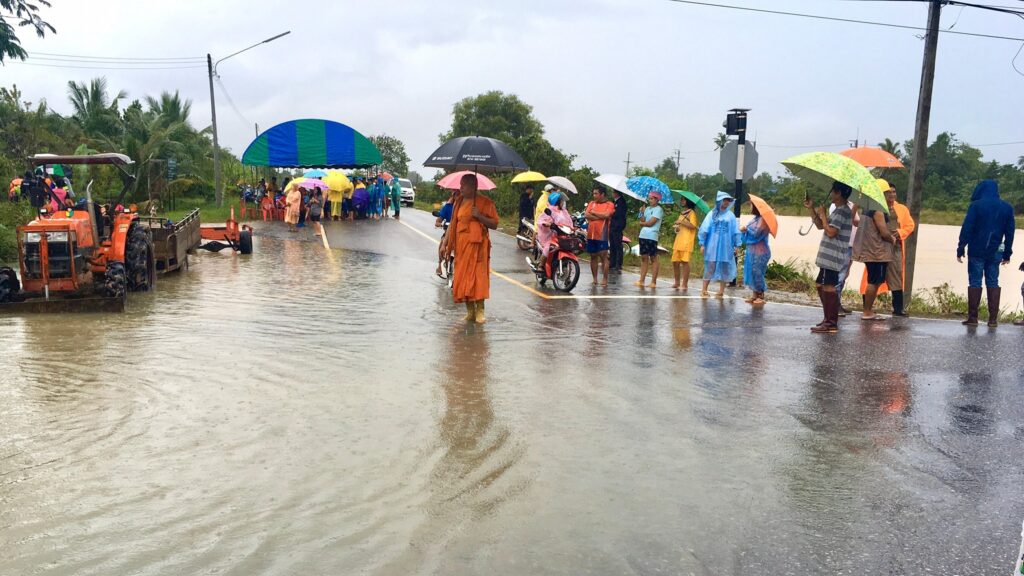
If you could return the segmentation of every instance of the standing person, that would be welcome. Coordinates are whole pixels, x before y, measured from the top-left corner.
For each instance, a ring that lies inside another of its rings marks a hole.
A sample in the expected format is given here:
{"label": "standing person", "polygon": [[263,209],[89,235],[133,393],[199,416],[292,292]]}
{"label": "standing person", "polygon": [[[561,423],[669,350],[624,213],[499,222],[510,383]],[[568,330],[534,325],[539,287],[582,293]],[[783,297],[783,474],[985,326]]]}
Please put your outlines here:
{"label": "standing person", "polygon": [[394,219],[399,220],[400,218],[401,202],[401,196],[402,188],[397,178],[393,178],[390,182],[390,196],[391,204],[394,209]]}
{"label": "standing person", "polygon": [[864,299],[864,308],[861,320],[869,321],[876,320],[886,320],[883,316],[876,314],[873,309],[879,287],[885,280],[887,268],[893,260],[893,247],[895,241],[889,230],[889,216],[880,210],[869,209],[864,211],[858,225],[853,255],[854,260],[864,263],[868,279]]}
{"label": "standing person", "polygon": [[383,177],[378,176],[375,181],[374,186],[374,196],[376,200],[375,211],[377,220],[384,218],[384,207],[387,193]]}
{"label": "standing person", "polygon": [[645,280],[649,267],[651,271],[651,283],[647,287],[655,289],[660,265],[658,257],[658,241],[660,233],[660,229],[664,215],[663,209],[658,205],[661,199],[661,193],[652,190],[647,197],[647,206],[642,210],[640,215],[639,252],[641,259],[640,279],[634,285],[641,287],[645,286]]}
{"label": "standing person", "polygon": [[976,187],[972,195],[971,202],[961,228],[957,250],[957,261],[962,263],[965,251],[968,259],[968,318],[962,324],[977,326],[983,279],[986,287],[989,314],[988,327],[997,327],[1001,290],[998,283],[1000,266],[1010,263],[1015,229],[1015,224],[1012,206],[1000,198],[997,181],[983,179]]}
{"label": "standing person", "polygon": [[269,186],[269,190],[272,194],[277,192],[279,190],[276,176],[272,176]]}
{"label": "standing person", "polygon": [[322,192],[320,189],[316,189],[311,197],[308,208],[309,219],[311,222],[320,223],[323,212],[323,203],[324,201]]}
{"label": "standing person", "polygon": [[585,216],[588,221],[587,238],[587,251],[591,258],[590,265],[593,277],[593,283],[598,284],[598,270],[603,266],[603,281],[599,284],[603,287],[608,286],[609,264],[608,252],[609,248],[609,223],[614,213],[614,206],[608,199],[605,191],[600,185],[594,185],[592,192],[593,201],[589,203],[585,211]]}
{"label": "standing person", "polygon": [[342,217],[343,213],[344,190],[328,189],[327,196],[328,196],[329,212],[327,210],[327,205],[325,205],[325,217],[329,215],[331,221],[337,221]]}
{"label": "standing person", "polygon": [[298,187],[293,186],[287,190],[285,201],[286,206],[285,219],[289,226],[289,230],[293,232],[297,231],[297,226],[299,219],[300,206],[302,201],[302,193]]}
{"label": "standing person", "polygon": [[697,235],[704,262],[704,270],[701,297],[706,298],[710,296],[708,289],[712,281],[719,282],[719,290],[715,293],[715,298],[723,298],[726,284],[736,279],[737,274],[736,255],[741,242],[741,237],[737,220],[731,209],[734,198],[726,192],[718,191],[716,198],[716,204],[713,210],[706,215]]}
{"label": "standing person", "polygon": [[771,253],[768,240],[770,233],[769,227],[761,216],[757,207],[751,203],[751,212],[754,218],[749,224],[740,228],[742,239],[745,245],[744,282],[752,291],[752,296],[746,302],[753,305],[764,305],[767,286],[765,274],[771,257]]}
{"label": "standing person", "polygon": [[[837,291],[839,295],[839,317],[845,317],[852,312],[842,305],[842,297],[849,275],[853,259],[853,247],[855,243],[861,216],[858,212],[858,207],[849,202],[847,204],[853,215],[851,235],[844,256],[844,265],[839,269]],[[830,204],[828,211],[829,216],[837,208],[834,204]]]}
{"label": "standing person", "polygon": [[309,192],[304,188],[300,188],[301,194],[301,199],[299,207],[299,220],[296,228],[304,228],[306,219],[308,212]]}
{"label": "standing person", "polygon": [[532,196],[535,190],[534,185],[528,183],[520,194],[519,203],[519,211],[520,229],[522,226],[522,220],[527,220],[534,221],[534,205]]}
{"label": "standing person", "polygon": [[369,194],[364,181],[363,177],[358,177],[352,196],[352,212],[349,220],[357,218],[362,219],[367,218],[368,214]]}
{"label": "standing person", "polygon": [[[884,179],[877,179],[878,186],[884,191],[890,214],[889,222],[889,230],[895,242],[893,246],[893,259],[886,271],[885,282],[878,287],[877,294],[880,295],[888,291],[892,292],[892,300],[893,316],[906,317],[903,287],[905,271],[905,263],[904,242],[914,231],[916,227],[907,207],[896,200],[896,189]],[[862,275],[860,293],[866,297],[868,285],[868,275],[866,269]]]}
{"label": "standing person", "polygon": [[848,201],[853,189],[841,182],[834,182],[829,197],[831,204],[836,207],[827,216],[824,207],[816,207],[809,197],[805,198],[804,205],[809,211],[815,226],[824,232],[816,259],[819,272],[816,281],[819,298],[823,305],[824,320],[810,330],[815,333],[838,333],[838,323],[840,302],[837,290],[839,283],[839,271],[844,266],[853,224],[853,213]]}
{"label": "standing person", "polygon": [[448,231],[449,236],[445,257],[458,256],[454,265],[452,288],[454,302],[465,303],[467,311],[465,321],[474,321],[481,324],[485,322],[485,300],[489,298],[490,248],[489,230],[497,229],[498,217],[494,202],[477,191],[478,182],[475,174],[466,174],[460,180],[460,196],[454,208],[452,221]]}
{"label": "standing person", "polygon": [[690,262],[694,248],[698,226],[697,215],[695,211],[696,206],[691,200],[684,198],[684,209],[677,219],[673,226],[676,236],[673,246],[672,260],[674,273],[674,283],[672,287],[676,289],[688,290],[688,285],[690,277]]}
{"label": "standing person", "polygon": [[611,271],[621,272],[623,261],[623,251],[622,242],[624,231],[626,227],[628,215],[628,208],[627,203],[621,192],[612,188],[612,196],[614,207],[614,213],[610,222],[610,262],[609,267]]}

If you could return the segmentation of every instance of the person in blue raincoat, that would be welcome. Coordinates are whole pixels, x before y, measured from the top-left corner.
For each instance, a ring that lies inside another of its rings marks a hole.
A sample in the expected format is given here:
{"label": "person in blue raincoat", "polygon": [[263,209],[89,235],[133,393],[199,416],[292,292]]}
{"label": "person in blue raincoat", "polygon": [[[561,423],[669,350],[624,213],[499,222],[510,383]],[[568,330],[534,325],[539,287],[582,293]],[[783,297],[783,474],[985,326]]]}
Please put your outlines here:
{"label": "person in blue raincoat", "polygon": [[376,219],[382,219],[384,216],[384,210],[383,212],[385,196],[388,194],[387,188],[382,177],[377,177],[373,189],[373,194],[375,201],[375,211]]}
{"label": "person in blue raincoat", "polygon": [[727,193],[719,191],[717,195],[715,208],[707,214],[698,232],[698,239],[704,261],[704,277],[701,297],[709,297],[708,289],[711,281],[718,281],[721,287],[714,297],[719,298],[724,297],[725,285],[737,277],[736,252],[742,241],[736,217],[730,209],[734,198]]}
{"label": "person in blue raincoat", "polygon": [[751,209],[754,219],[747,225],[741,228],[742,240],[745,245],[744,282],[754,294],[746,302],[755,305],[762,305],[766,302],[764,298],[767,287],[765,275],[771,256],[768,240],[770,232],[768,225],[761,216],[756,206],[751,203]]}
{"label": "person in blue raincoat", "polygon": [[401,202],[401,196],[402,188],[397,178],[392,178],[389,186],[391,207],[394,209],[394,219],[399,220],[400,218]]}

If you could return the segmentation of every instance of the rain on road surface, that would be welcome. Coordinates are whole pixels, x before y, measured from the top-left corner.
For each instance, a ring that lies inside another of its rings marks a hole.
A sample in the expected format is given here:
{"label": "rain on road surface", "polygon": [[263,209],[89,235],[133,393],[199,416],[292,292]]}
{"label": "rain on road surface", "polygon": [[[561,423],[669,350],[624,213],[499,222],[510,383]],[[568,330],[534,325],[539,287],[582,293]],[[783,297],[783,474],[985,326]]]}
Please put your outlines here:
{"label": "rain on road surface", "polygon": [[426,213],[405,209],[403,222],[328,223],[330,246],[259,236],[253,257],[202,253],[184,273],[162,279],[155,293],[134,296],[125,315],[0,316],[0,574],[760,574],[1007,574],[1012,568],[1024,515],[1024,428],[1022,332],[1011,327],[967,331],[956,323],[924,320],[862,325],[854,316],[835,337],[809,334],[821,312],[777,303],[755,311],[738,300],[593,298],[589,295],[638,295],[628,275],[605,291],[592,292],[586,272],[574,299],[540,298],[511,239],[495,233],[493,286],[486,326],[467,325],[434,271],[436,233]]}

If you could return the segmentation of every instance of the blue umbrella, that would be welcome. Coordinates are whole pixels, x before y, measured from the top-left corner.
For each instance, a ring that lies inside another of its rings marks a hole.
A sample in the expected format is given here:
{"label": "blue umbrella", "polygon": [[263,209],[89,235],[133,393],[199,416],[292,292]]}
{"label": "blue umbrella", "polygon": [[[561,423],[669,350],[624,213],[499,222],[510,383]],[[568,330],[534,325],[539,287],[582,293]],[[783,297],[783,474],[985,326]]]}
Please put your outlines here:
{"label": "blue umbrella", "polygon": [[322,178],[326,176],[327,172],[323,170],[319,169],[312,169],[304,172],[303,176],[306,178]]}
{"label": "blue umbrella", "polygon": [[673,202],[671,191],[667,185],[656,178],[648,176],[632,177],[627,180],[626,185],[634,198],[645,202],[651,191],[658,191],[661,195],[661,204],[672,204]]}

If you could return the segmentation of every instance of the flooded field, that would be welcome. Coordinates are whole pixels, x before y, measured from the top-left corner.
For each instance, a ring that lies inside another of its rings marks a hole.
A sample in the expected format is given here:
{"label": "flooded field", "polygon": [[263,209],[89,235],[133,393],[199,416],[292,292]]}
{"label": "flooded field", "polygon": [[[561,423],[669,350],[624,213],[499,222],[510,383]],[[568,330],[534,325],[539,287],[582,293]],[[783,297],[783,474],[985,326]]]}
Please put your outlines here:
{"label": "flooded field", "polygon": [[[968,337],[939,321],[869,328],[853,325],[834,339],[811,338],[806,330],[815,312],[781,305],[757,312],[734,300],[545,300],[495,277],[487,326],[466,326],[433,271],[433,244],[396,222],[332,226],[332,251],[315,244],[259,237],[254,257],[203,253],[185,273],[163,279],[155,293],[132,296],[127,314],[0,317],[0,574],[833,574],[1010,573],[1024,513],[1020,333],[1008,331]],[[494,269],[520,274],[521,258],[506,238],[496,243]],[[429,237],[428,217],[410,210],[402,214]]]}

